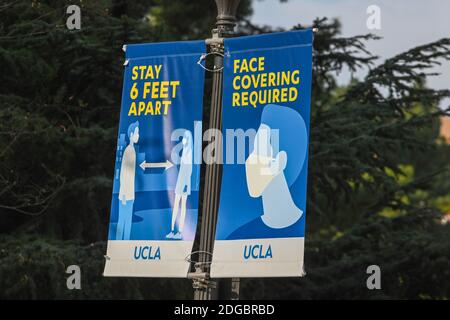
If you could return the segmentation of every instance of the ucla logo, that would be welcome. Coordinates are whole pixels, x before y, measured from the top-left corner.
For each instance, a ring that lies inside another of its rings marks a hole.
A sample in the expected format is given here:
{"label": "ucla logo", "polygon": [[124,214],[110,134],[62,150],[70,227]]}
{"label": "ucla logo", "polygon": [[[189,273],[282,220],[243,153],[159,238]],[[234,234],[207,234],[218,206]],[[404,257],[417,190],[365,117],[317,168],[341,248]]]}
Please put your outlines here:
{"label": "ucla logo", "polygon": [[265,259],[272,258],[272,251],[270,243],[266,250],[262,244],[258,244],[256,245],[245,245],[244,248],[244,259]]}
{"label": "ucla logo", "polygon": [[137,260],[161,260],[161,255],[159,246],[155,249],[151,246],[136,246],[134,250],[134,259]]}

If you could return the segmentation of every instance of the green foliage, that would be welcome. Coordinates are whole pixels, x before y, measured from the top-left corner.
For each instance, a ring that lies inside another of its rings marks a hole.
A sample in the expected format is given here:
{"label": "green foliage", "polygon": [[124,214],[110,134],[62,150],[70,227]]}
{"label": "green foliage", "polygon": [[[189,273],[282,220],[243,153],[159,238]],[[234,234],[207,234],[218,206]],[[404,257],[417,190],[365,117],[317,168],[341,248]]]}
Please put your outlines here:
{"label": "green foliage", "polygon": [[[86,245],[72,241],[62,242],[35,236],[6,237],[1,237],[0,252],[0,286],[3,290],[0,294],[0,299],[100,299],[189,299],[191,284],[188,280],[106,278],[102,276],[104,261],[103,257],[106,249],[105,242]],[[70,274],[65,273],[67,267],[76,263],[81,269],[81,290],[67,290],[66,279]]]}
{"label": "green foliage", "polygon": [[[346,231],[345,235],[334,240],[326,241],[306,241],[305,268],[307,276],[301,279],[246,279],[242,281],[242,296],[253,299],[261,298],[288,299],[296,298],[304,299],[448,299],[450,290],[447,285],[450,274],[448,267],[450,256],[449,226],[442,226],[438,224],[440,212],[422,209],[411,212],[407,215],[392,219],[374,217]],[[369,276],[366,272],[366,268],[373,264],[381,266],[381,290],[367,290],[366,281]]]}
{"label": "green foliage", "polygon": [[[326,221],[338,226],[347,227],[387,206],[398,207],[403,205],[397,201],[399,191],[411,193],[439,172],[448,168],[448,146],[437,146],[439,116],[446,113],[437,107],[439,101],[450,94],[450,90],[432,90],[424,86],[428,70],[450,56],[450,39],[444,39],[412,49],[386,61],[377,66],[373,66],[374,56],[365,50],[363,41],[376,38],[369,35],[343,39],[338,37],[340,26],[337,21],[323,25],[324,21],[316,20],[319,31],[315,38],[314,76],[313,89],[311,131],[309,187],[312,206],[309,217],[314,217],[314,225],[324,223],[317,216],[325,216]],[[363,67],[369,68],[368,76],[361,80],[355,79],[345,88],[337,88],[333,72],[340,71],[344,66],[352,70]],[[396,175],[404,175],[401,169],[404,164],[418,165],[426,158],[429,164],[420,164],[420,175],[406,186],[399,184]],[[357,204],[357,215],[349,214],[348,204]],[[429,154],[435,154],[437,158],[430,162]],[[338,209],[345,203],[344,212]],[[446,160],[437,161],[439,157]]]}
{"label": "green foliage", "polygon": [[[216,15],[213,1],[114,0],[71,2],[82,7],[82,30],[69,32],[65,26],[65,8],[70,2],[59,0],[36,1],[12,1],[0,7],[0,144],[0,298],[76,298],[190,298],[193,292],[188,280],[108,279],[102,277],[109,214],[115,146],[121,95],[123,54],[121,48],[124,43],[168,41],[208,37]],[[448,210],[450,195],[450,147],[438,138],[439,116],[447,112],[436,107],[440,100],[450,95],[448,90],[427,89],[426,82],[431,67],[450,57],[450,39],[444,39],[418,47],[375,65],[376,57],[365,49],[365,42],[379,40],[373,34],[341,38],[339,22],[322,19],[314,22],[319,29],[314,41],[314,67],[310,146],[306,253],[305,258],[307,277],[301,279],[243,280],[241,297],[246,298],[449,298],[450,232],[448,227],[440,225],[441,210]],[[254,26],[247,18],[251,11],[250,1],[242,1],[237,34],[254,34],[275,31],[270,26]],[[366,290],[366,266],[377,263],[382,269],[382,291]],[[67,290],[65,269],[72,264],[80,265],[82,272],[82,291]],[[338,87],[335,76],[345,68],[354,72],[362,68],[369,72],[364,79],[353,79],[348,86]],[[206,95],[210,91],[207,80]]]}

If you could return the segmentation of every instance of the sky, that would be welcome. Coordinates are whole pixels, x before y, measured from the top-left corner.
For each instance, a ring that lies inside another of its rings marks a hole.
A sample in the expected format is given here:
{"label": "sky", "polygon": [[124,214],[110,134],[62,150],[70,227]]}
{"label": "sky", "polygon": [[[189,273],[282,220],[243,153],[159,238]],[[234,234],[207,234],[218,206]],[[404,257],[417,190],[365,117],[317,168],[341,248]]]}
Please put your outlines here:
{"label": "sky", "polygon": [[[277,0],[253,0],[253,11],[252,23],[289,28],[299,23],[310,25],[315,17],[339,18],[342,23],[342,30],[343,36],[352,36],[371,32],[382,37],[384,39],[368,42],[367,48],[382,59],[387,58],[417,46],[438,40],[444,37],[450,37],[450,0],[318,0],[290,0],[286,2],[281,2]],[[433,88],[440,89],[450,89],[450,62],[446,62],[432,71],[441,72],[440,76],[428,78],[428,85]],[[377,5],[381,11],[381,30],[368,30],[366,23],[369,16],[366,12],[369,5]],[[339,76],[340,83],[345,83],[351,76],[346,72]],[[450,98],[442,103],[441,107],[450,105]],[[362,77],[365,72],[361,72],[357,77]]]}

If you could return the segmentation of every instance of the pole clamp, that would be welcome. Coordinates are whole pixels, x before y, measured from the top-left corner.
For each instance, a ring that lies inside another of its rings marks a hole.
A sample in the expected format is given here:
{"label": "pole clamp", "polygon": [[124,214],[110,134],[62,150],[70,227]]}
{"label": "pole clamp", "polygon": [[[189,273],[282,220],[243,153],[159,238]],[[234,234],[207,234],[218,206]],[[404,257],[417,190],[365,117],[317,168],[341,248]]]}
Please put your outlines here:
{"label": "pole clamp", "polygon": [[217,288],[217,282],[210,280],[209,272],[205,271],[210,268],[209,267],[211,263],[210,261],[196,261],[191,258],[195,254],[204,254],[208,255],[212,257],[212,253],[205,251],[195,251],[186,256],[185,260],[190,263],[194,263],[194,272],[190,272],[186,275],[188,279],[192,279],[193,283],[193,288],[197,290],[205,290]]}
{"label": "pole clamp", "polygon": [[222,71],[224,67],[222,66],[218,68],[217,67],[215,64],[213,67],[213,69],[207,68],[202,62],[206,60],[206,58],[210,55],[217,55],[222,57],[223,58],[224,58],[224,54],[220,52],[208,52],[210,53],[203,54],[200,56],[198,62],[197,60],[197,64],[205,70],[211,72],[218,72]]}

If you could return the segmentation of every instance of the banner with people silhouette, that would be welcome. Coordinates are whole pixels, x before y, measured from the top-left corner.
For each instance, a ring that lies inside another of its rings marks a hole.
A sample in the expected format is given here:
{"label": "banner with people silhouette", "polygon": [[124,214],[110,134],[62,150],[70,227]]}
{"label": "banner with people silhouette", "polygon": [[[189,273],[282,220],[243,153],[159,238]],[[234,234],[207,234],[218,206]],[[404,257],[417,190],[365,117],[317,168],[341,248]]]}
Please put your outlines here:
{"label": "banner with people silhouette", "polygon": [[204,41],[187,41],[183,42],[125,45],[124,78],[114,176],[105,271],[104,276],[169,277],[186,277],[189,270],[189,263],[186,259],[191,252],[196,230],[198,214],[202,132],[202,108],[204,81],[204,69],[196,63],[206,50]]}
{"label": "banner with people silhouette", "polygon": [[223,173],[218,217],[210,276],[216,278],[231,277],[279,277],[300,276],[304,274],[303,266],[305,227],[310,104],[312,73],[312,29],[225,39],[223,110],[223,134],[225,138]]}

